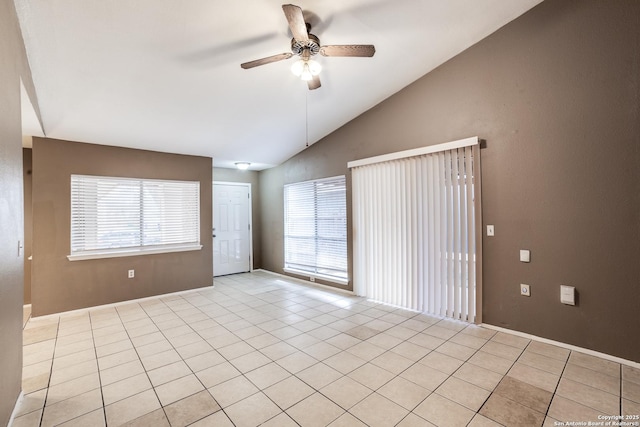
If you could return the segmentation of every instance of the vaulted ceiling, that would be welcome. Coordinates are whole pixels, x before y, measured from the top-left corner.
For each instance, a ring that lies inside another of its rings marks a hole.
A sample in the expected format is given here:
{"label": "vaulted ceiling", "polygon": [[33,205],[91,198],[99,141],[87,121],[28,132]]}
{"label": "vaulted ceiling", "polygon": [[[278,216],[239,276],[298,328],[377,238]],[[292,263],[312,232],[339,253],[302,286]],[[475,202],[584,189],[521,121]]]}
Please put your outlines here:
{"label": "vaulted ceiling", "polygon": [[[291,34],[280,3],[272,1],[170,0],[15,0],[36,90],[44,134],[48,137],[100,144],[213,157],[215,166],[230,167],[237,161],[250,162],[255,171],[277,165],[304,149],[306,143],[312,144],[390,96],[538,4],[540,0],[302,0],[297,2],[322,44],[374,44],[377,52],[373,58],[314,57],[322,64],[321,87],[312,91],[289,71],[294,58],[246,70],[240,68],[240,63],[290,51]],[[32,116],[24,133],[39,133]]]}

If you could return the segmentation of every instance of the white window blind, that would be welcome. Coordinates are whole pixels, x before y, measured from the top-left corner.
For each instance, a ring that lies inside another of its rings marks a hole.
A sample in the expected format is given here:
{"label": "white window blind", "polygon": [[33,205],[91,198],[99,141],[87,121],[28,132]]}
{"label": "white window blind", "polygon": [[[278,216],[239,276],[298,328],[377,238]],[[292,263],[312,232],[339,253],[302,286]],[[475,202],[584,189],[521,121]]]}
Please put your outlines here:
{"label": "white window blind", "polygon": [[73,260],[148,253],[200,249],[200,183],[196,181],[178,181],[124,178],[78,175],[71,175],[71,253],[68,259]]}
{"label": "white window blind", "polygon": [[411,309],[473,322],[480,322],[481,245],[480,236],[480,151],[475,138],[454,149],[379,162],[360,161],[352,170],[354,225],[354,290],[356,294],[386,303]]}
{"label": "white window blind", "polygon": [[285,269],[294,272],[335,281],[344,284],[348,283],[347,262],[347,229],[345,176],[336,177],[291,184],[284,186],[285,248]]}

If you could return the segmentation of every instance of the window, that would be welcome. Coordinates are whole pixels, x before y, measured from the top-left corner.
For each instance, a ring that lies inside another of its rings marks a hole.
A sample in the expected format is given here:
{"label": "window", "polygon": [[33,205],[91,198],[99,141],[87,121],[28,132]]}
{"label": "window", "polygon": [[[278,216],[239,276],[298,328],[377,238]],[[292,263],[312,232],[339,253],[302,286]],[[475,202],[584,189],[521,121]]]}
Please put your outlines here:
{"label": "window", "polygon": [[330,178],[291,184],[284,186],[285,234],[285,270],[337,282],[343,284],[348,284],[347,263],[347,225],[345,176]]}
{"label": "window", "polygon": [[176,181],[104,177],[97,176],[71,175],[71,253],[68,258],[74,260],[136,255],[201,249],[200,240],[200,183],[196,181]]}

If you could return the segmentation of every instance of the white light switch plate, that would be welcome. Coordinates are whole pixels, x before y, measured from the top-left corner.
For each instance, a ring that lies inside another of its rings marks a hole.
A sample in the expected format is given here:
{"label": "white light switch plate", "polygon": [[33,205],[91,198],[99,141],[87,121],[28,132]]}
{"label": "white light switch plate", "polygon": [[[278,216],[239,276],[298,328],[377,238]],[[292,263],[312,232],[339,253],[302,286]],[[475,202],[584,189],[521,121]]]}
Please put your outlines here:
{"label": "white light switch plate", "polygon": [[530,251],[528,250],[520,250],[520,261],[523,262],[529,263],[530,261]]}
{"label": "white light switch plate", "polygon": [[575,305],[575,287],[563,285],[561,285],[561,301],[563,304],[570,305]]}
{"label": "white light switch plate", "polygon": [[495,232],[494,225],[487,225],[487,236],[494,236],[495,234]]}

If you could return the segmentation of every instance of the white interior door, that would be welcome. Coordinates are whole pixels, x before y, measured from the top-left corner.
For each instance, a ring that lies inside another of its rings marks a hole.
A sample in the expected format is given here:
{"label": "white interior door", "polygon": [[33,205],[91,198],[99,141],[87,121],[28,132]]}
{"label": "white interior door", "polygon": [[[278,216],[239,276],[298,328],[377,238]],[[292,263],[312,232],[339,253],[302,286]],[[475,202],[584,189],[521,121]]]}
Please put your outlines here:
{"label": "white interior door", "polygon": [[213,219],[213,268],[214,276],[218,276],[251,271],[251,238],[250,221],[251,217],[250,184],[213,183],[213,206],[214,210]]}

